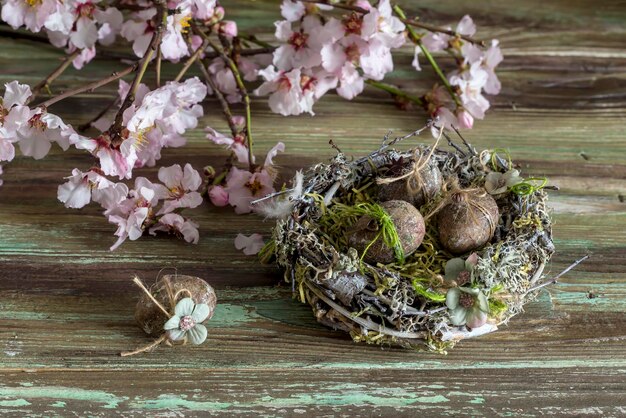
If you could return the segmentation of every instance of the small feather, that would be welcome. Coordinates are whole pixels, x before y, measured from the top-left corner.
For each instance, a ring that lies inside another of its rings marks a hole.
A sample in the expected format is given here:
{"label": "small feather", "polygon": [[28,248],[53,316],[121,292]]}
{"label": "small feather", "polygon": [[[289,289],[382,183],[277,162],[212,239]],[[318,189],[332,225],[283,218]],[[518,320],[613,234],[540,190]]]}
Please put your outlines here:
{"label": "small feather", "polygon": [[292,188],[286,193],[261,203],[255,208],[256,212],[261,214],[268,218],[280,219],[288,216],[292,211],[294,203],[302,197],[303,193],[303,185],[304,177],[301,171],[297,171],[295,175]]}

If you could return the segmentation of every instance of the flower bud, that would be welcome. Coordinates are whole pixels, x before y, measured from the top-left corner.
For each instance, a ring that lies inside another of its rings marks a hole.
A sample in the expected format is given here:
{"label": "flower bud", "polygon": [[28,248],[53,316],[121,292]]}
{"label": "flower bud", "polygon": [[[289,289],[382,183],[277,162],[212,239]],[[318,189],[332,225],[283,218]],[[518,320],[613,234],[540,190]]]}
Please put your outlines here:
{"label": "flower bud", "polygon": [[244,117],[240,115],[235,115],[234,117],[233,115],[232,121],[235,126],[238,130],[242,130],[245,126],[246,121]]}
{"label": "flower bud", "polygon": [[209,191],[209,197],[213,205],[219,207],[223,207],[228,204],[229,196],[227,191],[223,187],[218,185],[219,186],[212,186]]}
{"label": "flower bud", "polygon": [[237,25],[236,22],[228,20],[223,20],[219,25],[219,26],[218,30],[220,34],[230,38],[236,37],[238,33]]}
{"label": "flower bud", "polygon": [[474,121],[474,119],[470,113],[465,110],[461,110],[457,112],[457,116],[459,128],[464,129],[472,129]]}

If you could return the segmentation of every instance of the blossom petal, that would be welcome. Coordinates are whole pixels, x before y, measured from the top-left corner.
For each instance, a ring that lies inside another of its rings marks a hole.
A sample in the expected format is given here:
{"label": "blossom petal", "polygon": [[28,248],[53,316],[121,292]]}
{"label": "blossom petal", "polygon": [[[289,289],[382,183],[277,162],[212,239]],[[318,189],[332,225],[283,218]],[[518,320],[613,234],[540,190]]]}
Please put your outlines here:
{"label": "blossom petal", "polygon": [[458,306],[450,312],[450,319],[452,324],[456,326],[466,325],[466,319],[467,313],[466,309],[460,306]]}
{"label": "blossom petal", "polygon": [[162,167],[159,169],[158,176],[159,180],[163,183],[169,188],[172,188],[180,185],[183,179],[183,170],[179,164],[175,164],[168,167]]}
{"label": "blossom petal", "polygon": [[459,303],[460,296],[460,292],[459,288],[452,288],[450,289],[449,289],[446,295],[446,306],[450,309],[454,309],[458,307]]}
{"label": "blossom petal", "polygon": [[454,258],[447,261],[445,267],[445,279],[450,281],[458,279],[458,274],[465,270],[465,261],[460,258]]}
{"label": "blossom petal", "polygon": [[460,21],[457,26],[456,32],[462,35],[470,36],[474,35],[476,31],[476,27],[472,19],[469,15],[465,15]]}
{"label": "blossom petal", "polygon": [[206,340],[208,332],[205,326],[201,324],[196,324],[194,327],[187,331],[189,338],[189,342],[195,345],[201,344]]}
{"label": "blossom petal", "polygon": [[188,162],[184,168],[184,174],[182,180],[182,185],[185,190],[192,191],[196,191],[200,186],[202,182],[201,176],[198,171],[193,168]]}
{"label": "blossom petal", "polygon": [[487,297],[481,292],[479,292],[477,296],[478,302],[478,306],[480,310],[486,313],[489,313],[490,309],[489,310],[489,305]]}
{"label": "blossom petal", "polygon": [[465,268],[469,271],[470,271],[477,265],[478,261],[479,258],[477,253],[473,253],[469,255],[465,262]]}
{"label": "blossom petal", "polygon": [[484,312],[477,308],[474,308],[466,313],[465,320],[466,318],[466,325],[470,328],[477,328],[485,324],[487,319],[487,313]]}
{"label": "blossom petal", "polygon": [[284,143],[280,142],[278,142],[268,153],[265,160],[264,167],[268,167],[273,165],[273,159],[278,153],[279,152],[284,152],[285,148],[285,147]]}
{"label": "blossom petal", "polygon": [[196,304],[192,314],[192,318],[197,322],[195,323],[200,323],[206,320],[210,312],[210,308],[207,304],[201,303],[203,304]]}
{"label": "blossom petal", "polygon": [[184,331],[179,329],[170,329],[172,330],[168,330],[168,336],[171,341],[178,341],[183,339],[188,331]]}
{"label": "blossom petal", "polygon": [[188,297],[183,299],[178,302],[175,308],[175,314],[180,317],[192,315],[195,305],[194,301],[190,298]]}
{"label": "blossom petal", "polygon": [[180,320],[180,316],[174,315],[165,323],[163,329],[166,330],[170,330],[179,329]]}
{"label": "blossom petal", "polygon": [[235,249],[242,250],[245,255],[252,255],[256,254],[263,248],[264,244],[262,236],[256,233],[247,237],[242,234],[238,234],[234,241]]}
{"label": "blossom petal", "polygon": [[83,173],[76,169],[75,168],[76,173],[65,183],[58,186],[57,198],[69,208],[82,208],[90,202],[91,198],[91,188],[89,182],[83,177]]}
{"label": "blossom petal", "polygon": [[417,71],[421,71],[422,70],[419,62],[419,55],[421,51],[422,50],[418,47],[416,47],[414,51],[414,56],[413,60],[411,64]]}
{"label": "blossom petal", "polygon": [[25,84],[21,84],[17,81],[13,81],[5,84],[5,92],[3,101],[3,105],[6,109],[10,109],[13,105],[24,105],[25,101],[32,95],[31,90],[29,86]]}

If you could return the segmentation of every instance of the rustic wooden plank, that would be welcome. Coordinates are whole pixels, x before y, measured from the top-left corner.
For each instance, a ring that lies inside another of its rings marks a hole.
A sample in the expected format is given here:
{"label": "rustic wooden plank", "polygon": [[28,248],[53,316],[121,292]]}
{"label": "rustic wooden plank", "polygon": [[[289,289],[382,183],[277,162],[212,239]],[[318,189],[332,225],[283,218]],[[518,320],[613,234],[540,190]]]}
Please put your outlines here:
{"label": "rustic wooden plank", "polygon": [[[91,379],[83,382],[82,373],[52,371],[45,374],[4,373],[3,379],[12,387],[0,391],[6,400],[0,401],[0,412],[6,414],[27,413],[31,416],[68,416],[77,410],[88,416],[110,416],[114,410],[125,411],[125,416],[153,416],[158,417],[190,415],[297,416],[389,416],[410,417],[423,414],[430,416],[535,416],[546,413],[559,416],[590,416],[594,415],[619,416],[624,413],[624,403],[616,404],[626,389],[623,376],[614,370],[607,371],[602,380],[598,382],[595,369],[586,367],[566,367],[561,369],[527,368],[523,372],[528,379],[520,383],[517,372],[495,369],[479,371],[411,369],[388,371],[360,369],[328,370],[219,370],[203,371],[178,370],[173,373],[159,371],[129,372],[90,372]],[[300,380],[300,373],[306,373],[306,380]]]}
{"label": "rustic wooden plank", "polygon": [[[314,321],[308,307],[292,300],[288,286],[275,287],[282,273],[236,251],[231,243],[237,232],[265,232],[272,226],[253,216],[242,216],[204,206],[189,212],[201,224],[201,240],[197,247],[162,237],[125,243],[117,253],[109,253],[113,229],[93,206],[77,211],[63,208],[56,200],[56,187],[73,168],[90,165],[90,158],[74,150],[64,154],[56,150],[42,162],[20,157],[5,167],[0,195],[0,412],[4,416],[110,416],[114,411],[125,416],[219,415],[282,416],[315,415],[415,416],[419,413],[461,416],[626,415],[624,350],[626,313],[626,135],[623,128],[626,118],[626,2],[621,0],[602,3],[587,0],[503,2],[477,0],[460,6],[457,0],[425,0],[406,7],[435,22],[450,24],[465,12],[473,14],[483,38],[499,37],[506,57],[499,72],[503,88],[485,122],[478,122],[467,138],[479,148],[508,148],[525,174],[547,177],[562,190],[550,193],[557,252],[549,271],[555,273],[588,251],[593,256],[495,334],[464,342],[446,356],[353,344],[346,335],[323,328]],[[285,180],[297,169],[330,157],[329,137],[352,156],[371,151],[390,128],[402,134],[424,124],[420,111],[397,112],[386,95],[369,90],[350,104],[331,95],[315,106],[317,116],[283,117],[271,114],[262,100],[253,102],[258,155],[279,140],[286,142],[287,152],[275,160],[285,168]],[[135,274],[152,281],[162,267],[177,267],[180,272],[207,278],[217,288],[219,303],[207,344],[193,348],[158,348],[156,352],[131,358],[118,358],[116,354],[149,341],[131,321],[137,293],[128,279]],[[58,64],[59,51],[37,44],[0,38],[0,83],[18,78],[33,85]],[[189,146],[164,152],[163,165],[190,161],[196,167],[219,163],[225,152],[206,142],[201,128],[189,133]],[[259,33],[279,17],[275,2],[232,0],[230,9],[241,30]],[[83,122],[115,96],[115,86],[106,86],[92,95],[76,97],[51,108],[72,123]],[[68,71],[52,87],[58,92],[121,68],[112,58],[100,57],[83,72]],[[417,73],[407,68],[412,54],[408,47],[398,61],[392,81],[418,92],[435,82],[432,72]],[[208,100],[201,124],[225,128],[216,103]],[[155,169],[143,169],[137,174],[155,178]],[[174,66],[165,66],[164,74],[174,74]]]}

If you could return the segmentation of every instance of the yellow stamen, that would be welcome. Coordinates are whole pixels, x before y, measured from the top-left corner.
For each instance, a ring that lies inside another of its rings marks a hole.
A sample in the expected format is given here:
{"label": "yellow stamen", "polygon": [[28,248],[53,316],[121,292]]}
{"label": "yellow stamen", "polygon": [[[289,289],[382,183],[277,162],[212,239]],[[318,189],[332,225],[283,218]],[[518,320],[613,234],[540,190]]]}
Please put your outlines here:
{"label": "yellow stamen", "polygon": [[179,21],[179,23],[182,29],[181,30],[182,33],[187,33],[188,29],[191,25],[190,26],[191,15],[190,15],[182,17]]}

